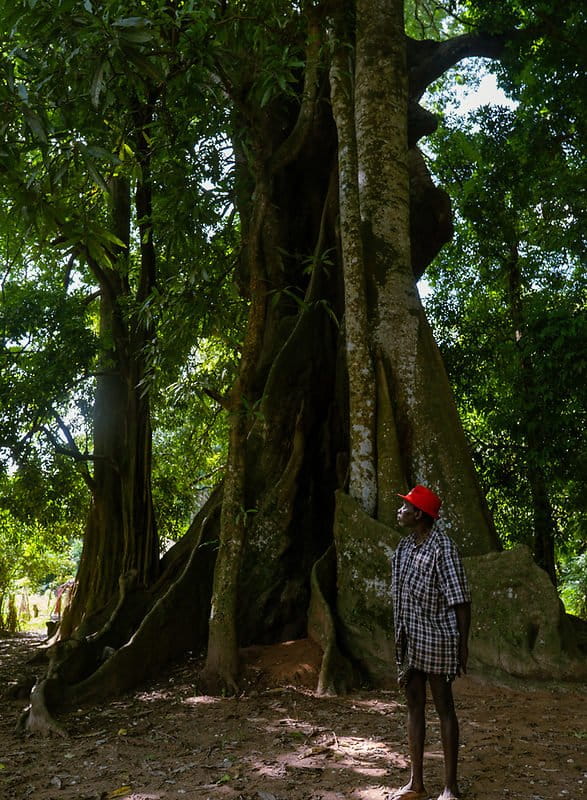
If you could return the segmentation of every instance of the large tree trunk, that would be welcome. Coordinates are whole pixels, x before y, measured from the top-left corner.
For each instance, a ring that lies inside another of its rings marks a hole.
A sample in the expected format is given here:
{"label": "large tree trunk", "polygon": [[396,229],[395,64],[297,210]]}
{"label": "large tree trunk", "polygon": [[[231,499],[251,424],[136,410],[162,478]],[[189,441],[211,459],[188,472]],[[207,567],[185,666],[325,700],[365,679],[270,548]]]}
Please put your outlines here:
{"label": "large tree trunk", "polygon": [[[240,564],[237,604],[231,587],[227,595],[237,616],[226,638],[213,634],[208,661],[225,686],[235,688],[236,643],[266,642],[306,635],[311,568],[332,542],[335,489],[349,489],[381,521],[394,523],[398,492],[414,481],[425,481],[439,489],[446,501],[445,521],[465,553],[481,553],[499,547],[476,478],[446,374],[415,289],[415,269],[420,274],[434,248],[418,248],[416,265],[410,254],[410,209],[422,231],[427,217],[438,249],[439,218],[447,212],[416,153],[410,159],[408,145],[408,88],[401,2],[360,3],[357,7],[357,84],[347,81],[349,64],[333,64],[334,104],[338,125],[338,165],[334,121],[325,102],[315,102],[313,117],[294,159],[281,165],[276,155],[283,147],[278,135],[284,127],[282,104],[272,124],[264,124],[269,164],[278,164],[272,176],[262,248],[256,257],[262,259],[268,302],[249,406],[259,405],[245,441],[244,504],[233,507],[226,521],[226,536],[237,514],[247,511],[247,523],[232,554]],[[369,469],[356,469],[365,453],[376,469],[377,486]],[[257,199],[255,175],[239,181]],[[252,219],[254,204],[241,203],[242,219]],[[340,52],[351,53],[355,34],[351,31]],[[220,595],[222,562],[219,557],[215,597]],[[243,284],[250,279],[256,265],[247,261]],[[353,164],[354,128],[358,147],[358,165]],[[222,662],[218,654],[226,644],[232,654]],[[221,534],[221,557],[231,553]],[[339,206],[335,204],[334,177],[339,187]],[[352,430],[353,420],[359,421],[360,437]]]}
{"label": "large tree trunk", "polygon": [[108,613],[116,599],[120,577],[132,572],[140,585],[150,586],[159,573],[159,551],[151,489],[151,430],[148,388],[145,384],[146,370],[144,349],[151,332],[135,315],[128,313],[128,306],[146,300],[154,281],[154,256],[149,231],[144,230],[150,209],[148,183],[140,184],[137,193],[137,209],[141,222],[140,234],[142,243],[140,276],[134,296],[129,277],[130,211],[130,186],[125,180],[115,178],[112,182],[112,231],[122,244],[115,254],[116,264],[112,268],[89,257],[89,262],[100,285],[100,338],[104,345],[96,386],[94,410],[94,467],[91,505],[87,521],[82,554],[72,603],[60,627],[59,638],[67,638],[75,629],[79,635],[89,632],[102,621],[98,612]]}
{"label": "large tree trunk", "polygon": [[332,63],[330,75],[332,106],[338,133],[339,208],[344,292],[344,322],[346,363],[348,376],[350,449],[349,494],[358,500],[365,511],[373,516],[376,512],[377,502],[375,421],[376,417],[376,380],[374,362],[369,339],[364,256],[361,226],[361,213],[356,130],[354,121],[352,61],[345,39],[344,14],[335,30]]}
{"label": "large tree trunk", "polygon": [[[279,102],[273,118],[271,108],[241,114],[240,124],[245,129],[235,136],[237,153],[240,139],[247,141],[248,159],[240,159],[239,202],[244,234],[241,282],[251,302],[238,377],[230,402],[232,417],[218,559],[216,565],[207,659],[202,681],[209,690],[236,690],[238,673],[237,645],[243,642],[280,638],[288,625],[293,635],[304,633],[309,571],[321,548],[307,547],[306,533],[311,520],[302,520],[297,550],[300,566],[291,570],[290,538],[297,513],[307,514],[309,508],[299,507],[299,474],[308,466],[307,431],[316,425],[313,406],[316,395],[311,386],[316,368],[307,335],[315,332],[315,304],[324,298],[319,288],[324,248],[324,195],[329,196],[332,141],[327,135],[314,153],[315,139],[307,150],[308,139],[316,137],[315,118],[321,36],[315,15],[309,12],[306,22],[306,67],[300,107],[288,109],[293,124],[282,139],[284,107]],[[308,281],[302,261],[313,253],[313,278]],[[305,163],[300,173],[299,157],[303,152],[313,164],[313,174],[309,174]],[[256,603],[241,602],[250,595],[257,598]],[[326,152],[326,166],[317,159]],[[300,351],[298,336],[303,338],[305,347]],[[329,385],[326,397],[333,395]]]}
{"label": "large tree trunk", "polygon": [[[382,521],[394,522],[398,492],[414,481],[425,481],[439,489],[446,501],[445,521],[465,553],[480,553],[499,547],[479,488],[446,374],[416,291],[414,271],[421,272],[445,233],[447,209],[418,158],[408,156],[408,86],[401,2],[363,3],[357,6],[357,76],[355,86],[344,77],[353,63],[333,65],[334,101],[338,124],[338,164],[334,122],[328,105],[320,100],[330,89],[324,81],[302,144],[291,161],[279,162],[284,105],[278,107],[274,121],[265,125],[265,145],[274,149],[265,162],[274,165],[262,248],[256,256],[263,261],[268,302],[249,406],[259,405],[246,439],[244,470],[244,503],[231,509],[225,525],[246,510],[248,523],[233,552],[240,567],[237,605],[230,590],[237,621],[230,623],[228,684],[234,688],[236,659],[233,637],[241,644],[273,641],[306,634],[311,567],[332,542],[335,489],[348,489]],[[410,210],[422,231],[428,218],[434,247],[418,248],[415,264],[410,253]],[[255,176],[249,174],[238,182],[248,190],[240,208],[243,220],[250,220],[255,207],[246,198],[257,196]],[[207,660],[221,674],[219,633]],[[341,52],[353,53],[354,31],[341,44]],[[365,453],[376,469],[376,495],[374,476],[360,461]],[[256,266],[247,260],[242,284],[246,286]],[[223,584],[219,573],[224,557],[217,562],[217,597]],[[358,147],[358,166],[353,165],[354,128]],[[339,206],[333,203],[339,183]]]}
{"label": "large tree trunk", "polygon": [[[389,0],[366,1],[358,11],[356,110],[363,226],[373,343],[382,362],[380,377],[387,384],[379,389],[392,399],[388,407],[382,407],[378,427],[396,449],[388,451],[378,475],[379,497],[378,518],[391,523],[395,516],[395,493],[418,482],[434,487],[446,502],[442,524],[450,528],[464,553],[485,552],[499,546],[477,481],[445,370],[437,351],[416,289],[410,252],[408,128],[408,89],[402,3]],[[393,476],[403,475],[402,486],[390,485],[388,469],[391,461]]]}
{"label": "large tree trunk", "polygon": [[238,594],[238,579],[251,511],[246,505],[246,443],[251,424],[254,402],[253,387],[265,323],[266,292],[262,245],[264,228],[267,223],[269,187],[263,163],[259,163],[256,178],[252,218],[247,229],[246,256],[251,301],[238,375],[229,400],[230,422],[228,457],[224,483],[220,535],[220,543],[215,572],[206,664],[201,679],[203,687],[210,693],[219,693],[225,690],[232,692],[238,690],[238,639],[236,625]]}

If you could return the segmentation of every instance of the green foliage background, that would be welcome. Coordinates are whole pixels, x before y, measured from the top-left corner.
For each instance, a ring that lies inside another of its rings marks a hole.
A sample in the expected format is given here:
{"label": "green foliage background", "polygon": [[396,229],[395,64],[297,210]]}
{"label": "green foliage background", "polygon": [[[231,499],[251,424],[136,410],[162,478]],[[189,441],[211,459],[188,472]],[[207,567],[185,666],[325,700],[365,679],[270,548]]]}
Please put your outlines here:
{"label": "green foliage background", "polygon": [[[0,593],[21,576],[38,583],[68,570],[71,546],[81,538],[90,497],[83,471],[91,472],[93,395],[98,371],[104,367],[111,342],[99,332],[99,302],[90,260],[112,268],[120,242],[109,226],[109,195],[113,179],[125,179],[135,190],[144,178],[137,150],[147,141],[151,157],[152,229],[158,272],[156,287],[142,302],[125,301],[124,321],[148,323],[154,334],[147,347],[144,387],[152,399],[154,499],[163,546],[180,537],[224,470],[227,420],[220,401],[231,386],[238,360],[247,302],[238,289],[241,232],[235,187],[234,121],[214,70],[251,76],[247,88],[261,110],[280,96],[296,102],[302,62],[293,33],[300,21],[289,3],[265,0],[250,7],[240,3],[222,20],[216,1],[129,3],[124,0],[19,0],[0,3],[0,176]],[[491,32],[515,31],[501,63],[491,65],[517,108],[485,108],[466,119],[450,117],[448,84],[475,83],[479,66],[462,65],[428,95],[426,102],[441,116],[442,126],[426,146],[430,165],[440,184],[452,194],[456,235],[426,274],[432,292],[425,303],[452,380],[478,470],[504,544],[532,541],[532,503],[525,476],[531,464],[544,474],[556,520],[556,548],[562,597],[574,612],[585,614],[587,499],[586,391],[585,150],[585,8],[582,2],[463,0],[406,2],[407,33],[417,38],[442,38],[478,28]],[[525,330],[518,341],[512,326],[507,265],[514,251],[520,272]],[[141,248],[141,220],[133,219],[129,280],[136,280]],[[155,97],[158,113],[137,131],[136,108]],[[520,365],[531,364],[532,385],[521,392]],[[247,159],[249,142],[237,138],[240,158]],[[243,28],[238,16],[246,6],[251,24]],[[542,446],[529,448],[528,435],[533,429]]]}

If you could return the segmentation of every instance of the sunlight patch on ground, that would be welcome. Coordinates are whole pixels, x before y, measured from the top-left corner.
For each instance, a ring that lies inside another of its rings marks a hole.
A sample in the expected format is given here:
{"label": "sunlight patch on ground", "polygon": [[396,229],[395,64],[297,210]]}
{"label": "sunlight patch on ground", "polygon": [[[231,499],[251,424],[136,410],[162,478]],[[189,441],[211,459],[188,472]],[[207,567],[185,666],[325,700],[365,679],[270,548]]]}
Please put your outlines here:
{"label": "sunlight patch on ground", "polygon": [[171,699],[173,695],[170,691],[166,690],[153,690],[155,691],[138,693],[136,695],[136,699],[142,702],[156,702],[163,701]]}
{"label": "sunlight patch on ground", "polygon": [[213,705],[217,703],[221,702],[222,698],[212,696],[204,695],[197,695],[184,698],[183,703],[185,705],[192,706],[209,705]]}
{"label": "sunlight patch on ground", "polygon": [[436,751],[426,750],[424,756],[425,759],[434,761],[443,760],[444,757],[442,751]]}
{"label": "sunlight patch on ground", "polygon": [[381,740],[356,737],[339,737],[332,734],[321,741],[312,743],[308,742],[276,756],[276,764],[286,768],[292,769],[292,759],[295,759],[297,769],[310,770],[323,767],[325,758],[328,759],[328,767],[339,770],[351,769],[370,778],[383,777],[391,767],[403,769],[410,765],[406,755]]}
{"label": "sunlight patch on ground", "polygon": [[[386,715],[404,711],[406,702],[396,699],[395,694],[388,700],[382,700],[381,697],[374,698],[356,699],[353,700],[353,707],[359,708],[363,708],[372,713],[374,712]],[[381,691],[380,695],[390,694],[392,693]]]}
{"label": "sunlight patch on ground", "polygon": [[338,749],[355,760],[365,760],[372,764],[374,759],[379,759],[388,764],[403,768],[409,763],[406,757],[403,753],[399,752],[380,740],[359,738],[355,737],[340,737],[338,740]]}
{"label": "sunlight patch on ground", "polygon": [[253,759],[254,771],[260,776],[268,778],[282,778],[287,772],[286,766],[283,764],[279,764],[268,761],[258,764],[257,765]]}
{"label": "sunlight patch on ground", "polygon": [[381,788],[379,787],[368,787],[364,789],[360,789],[355,792],[354,797],[358,800],[378,800],[382,797]]}

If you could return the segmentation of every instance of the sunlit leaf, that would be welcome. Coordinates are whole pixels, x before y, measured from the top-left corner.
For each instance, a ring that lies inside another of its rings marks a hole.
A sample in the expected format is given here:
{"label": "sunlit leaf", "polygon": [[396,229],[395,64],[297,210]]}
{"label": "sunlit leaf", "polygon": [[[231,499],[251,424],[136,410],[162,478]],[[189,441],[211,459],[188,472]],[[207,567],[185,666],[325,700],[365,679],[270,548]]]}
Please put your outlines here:
{"label": "sunlit leaf", "polygon": [[101,62],[95,71],[91,83],[90,94],[92,105],[98,109],[100,97],[104,86],[104,74],[106,66],[106,62]]}
{"label": "sunlit leaf", "polygon": [[129,785],[124,785],[116,789],[110,791],[107,796],[110,799],[122,797],[132,791],[132,787]]}

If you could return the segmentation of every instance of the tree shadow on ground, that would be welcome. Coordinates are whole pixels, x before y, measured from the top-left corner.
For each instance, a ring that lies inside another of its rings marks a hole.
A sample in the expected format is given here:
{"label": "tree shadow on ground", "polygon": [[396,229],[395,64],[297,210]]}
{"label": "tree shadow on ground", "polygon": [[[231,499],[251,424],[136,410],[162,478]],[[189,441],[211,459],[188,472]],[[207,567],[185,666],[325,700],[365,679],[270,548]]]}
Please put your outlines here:
{"label": "tree shadow on ground", "polygon": [[[309,640],[303,640],[267,647],[251,647],[243,651],[245,693],[235,698],[212,698],[198,694],[198,676],[203,660],[193,655],[167,669],[159,679],[105,705],[77,709],[59,718],[70,735],[66,738],[17,738],[14,728],[25,701],[3,699],[0,723],[0,796],[17,800],[107,800],[118,797],[136,800],[166,800],[183,797],[202,800],[385,800],[389,788],[404,784],[407,772],[404,701],[400,691],[361,691],[339,697],[316,695],[321,652]],[[587,797],[587,767],[584,756],[587,733],[587,690],[585,686],[511,687],[472,676],[456,681],[455,690],[461,724],[461,782],[464,800],[548,800]],[[41,640],[36,636],[21,634],[0,639],[0,684],[8,688]],[[442,779],[442,756],[438,724],[430,708],[426,757],[427,785],[432,799],[439,795]]]}

